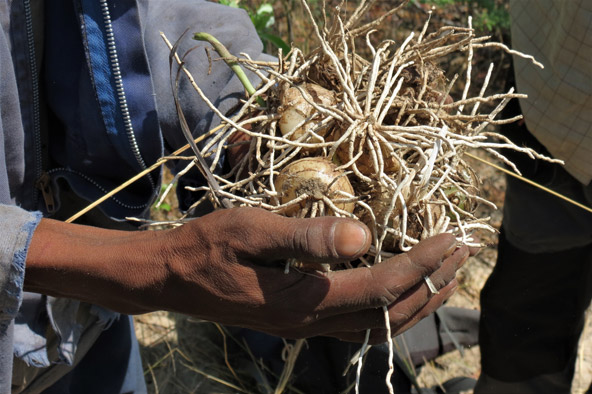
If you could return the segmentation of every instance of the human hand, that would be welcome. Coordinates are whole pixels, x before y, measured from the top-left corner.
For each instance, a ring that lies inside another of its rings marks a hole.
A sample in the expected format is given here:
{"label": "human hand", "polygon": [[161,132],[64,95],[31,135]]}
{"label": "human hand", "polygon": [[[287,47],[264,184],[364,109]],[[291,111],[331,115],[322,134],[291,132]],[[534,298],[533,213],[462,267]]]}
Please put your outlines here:
{"label": "human hand", "polygon": [[[392,336],[402,332],[439,307],[452,293],[456,286],[455,271],[468,258],[468,248],[456,248],[455,238],[447,233],[421,242],[408,253],[399,255],[373,267],[314,274],[292,270],[285,275],[282,264],[287,258],[331,264],[353,260],[366,252],[370,242],[370,231],[355,220],[330,217],[307,219],[286,218],[254,207],[215,211],[174,230],[129,233],[67,224],[44,219],[34,236],[27,260],[26,287],[30,290],[52,295],[69,297],[101,305],[120,312],[132,314],[161,310],[170,310],[221,323],[246,327],[289,338],[328,335],[351,341],[363,341],[365,329],[372,328],[371,342],[384,342],[386,333],[382,307],[388,306]],[[433,296],[422,279],[428,274],[440,293]]]}
{"label": "human hand", "polygon": [[[373,328],[372,342],[384,342],[386,334],[382,306],[388,306],[393,336],[406,330],[440,306],[452,293],[456,285],[455,272],[468,256],[467,247],[456,250],[456,240],[448,233],[422,242],[408,253],[399,255],[375,267],[320,273],[301,272],[292,269],[286,274],[283,269],[286,260],[293,257],[301,261],[336,264],[356,259],[367,251],[371,238],[369,230],[357,221],[330,217],[311,219],[287,218],[258,209],[240,208],[215,212],[171,232],[174,258],[169,260],[174,272],[170,288],[160,307],[227,324],[246,327],[289,338],[329,335],[352,341],[363,341],[366,328]],[[423,280],[427,274],[441,293],[433,296]]]}

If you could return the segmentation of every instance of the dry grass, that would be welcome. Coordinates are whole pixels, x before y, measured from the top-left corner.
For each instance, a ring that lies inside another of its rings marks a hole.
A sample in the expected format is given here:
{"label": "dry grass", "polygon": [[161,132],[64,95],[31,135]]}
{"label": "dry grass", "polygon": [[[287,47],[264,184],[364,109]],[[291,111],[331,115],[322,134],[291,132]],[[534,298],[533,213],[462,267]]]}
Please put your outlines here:
{"label": "dry grass", "polygon": [[[246,369],[238,365],[232,366],[232,371],[226,364],[224,348],[224,338],[215,324],[208,322],[203,322],[181,315],[165,312],[158,312],[135,317],[136,331],[141,348],[145,369],[145,375],[148,387],[149,393],[222,393],[255,392],[253,383],[249,376],[245,374]],[[238,371],[235,377],[233,371]]]}

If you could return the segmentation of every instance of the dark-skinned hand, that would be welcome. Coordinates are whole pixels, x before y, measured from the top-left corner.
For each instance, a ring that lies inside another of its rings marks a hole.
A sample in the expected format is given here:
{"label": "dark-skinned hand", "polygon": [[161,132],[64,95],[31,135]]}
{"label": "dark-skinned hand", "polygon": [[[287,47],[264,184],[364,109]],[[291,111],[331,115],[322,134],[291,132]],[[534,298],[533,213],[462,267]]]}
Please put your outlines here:
{"label": "dark-skinned hand", "polygon": [[[356,220],[331,217],[308,219],[285,218],[257,208],[236,208],[217,211],[172,230],[136,232],[106,230],[43,219],[33,237],[27,259],[25,289],[51,295],[69,297],[104,306],[123,313],[134,314],[160,310],[174,311],[212,321],[249,328],[288,338],[297,338],[326,335],[357,342],[364,341],[365,329],[372,329],[371,343],[386,341],[386,334],[383,307],[387,307],[393,335],[401,333],[438,308],[456,289],[455,272],[470,255],[467,247],[457,247],[455,238],[449,234],[442,234],[423,241],[410,250],[372,267],[319,273],[303,272],[293,269],[284,274],[284,264],[289,258],[310,262],[335,264],[353,260],[364,254],[370,245],[370,231]],[[432,294],[423,280],[428,275],[440,293]]]}

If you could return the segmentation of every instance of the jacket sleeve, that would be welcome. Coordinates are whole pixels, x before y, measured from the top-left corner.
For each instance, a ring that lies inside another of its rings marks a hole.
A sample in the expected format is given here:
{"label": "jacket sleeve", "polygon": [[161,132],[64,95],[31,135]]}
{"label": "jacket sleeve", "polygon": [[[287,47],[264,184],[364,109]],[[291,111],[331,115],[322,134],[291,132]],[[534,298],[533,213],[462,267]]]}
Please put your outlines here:
{"label": "jacket sleeve", "polygon": [[[14,322],[22,300],[25,265],[25,261],[28,248],[33,232],[41,218],[40,213],[32,213],[11,205],[0,204],[0,320],[0,393],[9,392],[12,376],[12,372],[14,337]],[[0,174],[0,187],[5,187],[5,174]]]}
{"label": "jacket sleeve", "polygon": [[8,47],[4,28],[0,30],[0,392],[9,392],[12,372],[14,320],[22,300],[25,262],[28,247],[34,231],[41,218],[41,214],[25,211],[14,204],[13,192],[21,180],[24,172],[24,160],[23,135],[11,57]]}
{"label": "jacket sleeve", "polygon": [[25,263],[28,247],[34,231],[41,218],[40,212],[29,212],[15,206],[0,204],[0,226],[2,233],[0,241],[0,341],[4,332],[17,313],[22,297]]}
{"label": "jacket sleeve", "polygon": [[[202,91],[221,113],[228,114],[234,110],[244,96],[244,87],[224,62],[215,60],[217,56],[213,50],[206,54],[208,43],[192,40],[193,34],[199,32],[206,32],[211,34],[224,44],[233,55],[239,56],[242,52],[257,60],[273,60],[271,56],[263,54],[263,45],[247,13],[243,10],[200,0],[182,0],[174,2],[174,7],[168,2],[149,1],[140,2],[143,11],[145,44],[153,78],[159,120],[165,143],[165,148],[172,150],[187,144],[180,128],[172,94],[170,79],[169,50],[160,36],[162,31],[173,44],[179,39],[177,53],[184,57],[184,62]],[[196,137],[205,133],[220,123],[220,119],[198,95],[183,74],[178,93],[190,128]],[[181,180],[177,189],[181,208],[185,208],[196,198],[183,190],[184,185],[198,186],[206,184],[196,169]],[[255,87],[261,82],[254,73],[246,72]],[[184,162],[175,171],[181,169],[188,164]],[[222,169],[220,165],[216,170],[220,173]],[[176,67],[173,71],[173,78],[176,74]],[[219,163],[225,162],[222,156]]]}

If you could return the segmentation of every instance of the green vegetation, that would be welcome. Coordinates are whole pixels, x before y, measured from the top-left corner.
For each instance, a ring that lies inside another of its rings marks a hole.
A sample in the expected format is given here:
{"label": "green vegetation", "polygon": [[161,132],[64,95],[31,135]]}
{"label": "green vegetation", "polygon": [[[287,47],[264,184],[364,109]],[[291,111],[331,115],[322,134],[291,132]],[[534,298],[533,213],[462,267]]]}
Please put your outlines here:
{"label": "green vegetation", "polygon": [[263,43],[265,49],[269,52],[277,48],[281,48],[284,54],[290,52],[290,46],[283,40],[278,35],[274,34],[273,30],[275,23],[274,10],[272,5],[268,3],[262,3],[257,6],[242,5],[240,0],[219,0],[219,3],[232,7],[245,9],[248,13],[254,25],[257,32]]}
{"label": "green vegetation", "polygon": [[[420,29],[425,21],[418,17],[417,9],[420,8],[426,11],[433,6],[438,17],[434,19],[443,23],[450,23],[465,27],[469,15],[473,17],[473,26],[479,35],[487,34],[496,36],[499,40],[509,31],[510,21],[508,7],[508,0],[409,0],[408,6],[381,28],[379,40],[388,37],[398,40],[404,38],[400,35],[407,31]],[[277,55],[277,49],[282,48],[284,54],[288,53],[292,44],[306,53],[316,45],[316,38],[313,31],[309,27],[305,13],[299,0],[215,0],[222,4],[246,10],[252,21],[267,53]],[[332,10],[339,4],[342,0],[325,0],[325,9],[322,0],[308,0],[311,11],[317,21],[322,22],[325,10]],[[399,0],[383,0],[376,2],[367,15],[369,20],[398,4]],[[352,12],[359,0],[352,0],[345,3],[342,7],[342,11]]]}
{"label": "green vegetation", "polygon": [[508,0],[412,0],[423,4],[432,5],[436,7],[444,8],[461,5],[467,7],[467,14],[473,16],[473,26],[479,32],[495,32],[508,30],[510,26],[510,21],[508,9]]}
{"label": "green vegetation", "polygon": [[[172,206],[170,202],[164,201],[160,204],[158,206],[158,201],[155,201],[152,206],[152,215],[153,215],[160,211],[166,215],[172,211]],[[164,183],[161,186],[160,194],[164,193],[169,185]],[[175,197],[170,197],[165,200],[170,200],[168,199],[173,198]],[[176,185],[172,186],[175,187]],[[174,193],[171,194],[174,195]]]}
{"label": "green vegetation", "polygon": [[[255,95],[256,89],[252,85],[242,68],[222,43],[217,39],[208,33],[200,32],[199,33],[195,33],[193,38],[196,40],[205,41],[209,42],[237,76],[245,88],[249,95]],[[263,107],[266,107],[265,101],[260,97],[256,97],[258,104]]]}

